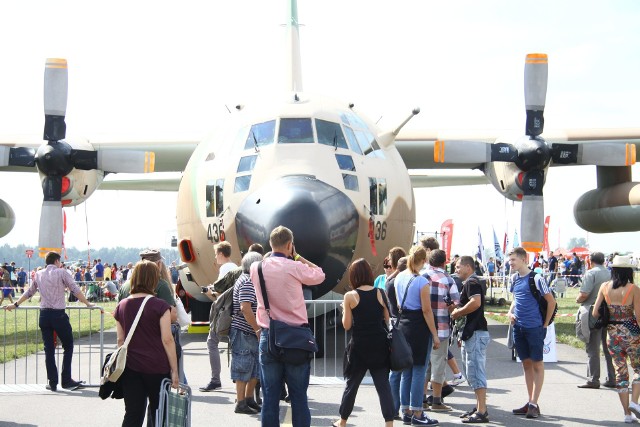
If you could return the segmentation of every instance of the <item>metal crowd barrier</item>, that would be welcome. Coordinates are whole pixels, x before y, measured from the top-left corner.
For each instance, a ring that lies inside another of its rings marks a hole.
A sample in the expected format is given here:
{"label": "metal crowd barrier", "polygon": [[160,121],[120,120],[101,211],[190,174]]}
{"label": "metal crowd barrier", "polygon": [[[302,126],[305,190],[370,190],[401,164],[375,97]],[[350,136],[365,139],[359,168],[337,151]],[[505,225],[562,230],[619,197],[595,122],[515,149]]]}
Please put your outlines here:
{"label": "metal crowd barrier", "polygon": [[318,344],[319,350],[315,355],[311,363],[311,375],[318,378],[334,378],[342,381],[343,375],[343,362],[344,350],[349,338],[349,333],[345,331],[342,325],[342,313],[340,307],[343,300],[306,300],[308,316],[312,320],[310,326],[314,332]]}
{"label": "metal crowd barrier", "polygon": [[[0,353],[5,361],[1,366],[1,379],[0,384],[47,384],[44,350],[42,346],[41,332],[38,326],[40,311],[40,307],[30,306],[23,306],[13,311],[0,310],[3,322],[3,335],[0,344]],[[99,373],[104,359],[104,312],[103,307],[67,306],[66,310],[73,330],[74,346],[72,365],[72,375],[74,379],[81,379],[89,386],[99,386],[100,377]],[[83,311],[88,311],[88,317],[89,327],[84,336],[80,336],[81,316]],[[62,365],[63,350],[59,338],[56,347],[56,361],[60,375]],[[30,344],[35,344],[37,349],[35,353],[25,357]],[[99,329],[96,333],[92,331],[95,322],[99,322]],[[13,360],[7,360],[10,355],[9,349],[13,350]]]}

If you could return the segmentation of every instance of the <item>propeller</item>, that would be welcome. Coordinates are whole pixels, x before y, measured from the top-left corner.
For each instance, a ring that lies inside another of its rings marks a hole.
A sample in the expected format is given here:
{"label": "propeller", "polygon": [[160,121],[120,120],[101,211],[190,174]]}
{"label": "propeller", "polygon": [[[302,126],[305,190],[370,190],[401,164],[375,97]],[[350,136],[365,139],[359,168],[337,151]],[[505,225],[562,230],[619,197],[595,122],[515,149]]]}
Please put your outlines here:
{"label": "propeller", "polygon": [[457,140],[447,142],[445,156],[445,142],[439,140],[434,143],[434,162],[439,163],[476,164],[492,162],[512,162],[520,171],[515,182],[522,191],[518,196],[522,201],[521,224],[521,239],[523,248],[530,252],[538,252],[542,250],[544,229],[544,206],[543,191],[546,170],[551,162],[563,165],[629,166],[635,163],[636,153],[635,144],[626,144],[594,141],[580,144],[558,143],[547,143],[541,136],[544,129],[544,113],[548,76],[548,59],[546,54],[533,53],[526,56],[524,75],[525,107],[526,112],[525,135],[513,145],[504,143],[488,143],[479,141]]}
{"label": "propeller", "polygon": [[41,210],[39,240],[39,253],[42,258],[49,251],[61,251],[63,239],[63,223],[62,200],[63,191],[67,191],[63,178],[74,169],[89,170],[97,169],[113,173],[134,173],[153,172],[155,163],[155,154],[151,152],[124,150],[87,150],[75,149],[64,140],[66,133],[66,125],[65,121],[68,89],[68,68],[66,59],[48,58],[46,62],[44,78],[44,103],[45,121],[43,139],[48,142],[41,145],[36,151],[31,148],[0,146],[0,166],[12,166],[37,167],[42,177],[43,200]]}

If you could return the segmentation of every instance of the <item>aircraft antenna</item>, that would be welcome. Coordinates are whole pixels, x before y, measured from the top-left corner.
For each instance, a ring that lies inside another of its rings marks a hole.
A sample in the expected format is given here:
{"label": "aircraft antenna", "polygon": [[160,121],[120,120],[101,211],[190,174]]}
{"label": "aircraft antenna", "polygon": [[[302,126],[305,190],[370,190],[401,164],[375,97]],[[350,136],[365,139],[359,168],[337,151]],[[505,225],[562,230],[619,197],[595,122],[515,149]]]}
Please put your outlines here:
{"label": "aircraft antenna", "polygon": [[231,113],[231,112],[228,106],[225,104],[225,107],[228,111],[230,115]]}

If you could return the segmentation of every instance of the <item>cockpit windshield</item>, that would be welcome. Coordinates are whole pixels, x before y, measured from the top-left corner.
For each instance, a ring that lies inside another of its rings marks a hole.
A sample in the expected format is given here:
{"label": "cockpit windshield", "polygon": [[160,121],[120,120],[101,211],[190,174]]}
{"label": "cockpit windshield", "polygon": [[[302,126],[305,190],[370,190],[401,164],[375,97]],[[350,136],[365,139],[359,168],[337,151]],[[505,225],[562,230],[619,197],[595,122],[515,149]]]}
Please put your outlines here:
{"label": "cockpit windshield", "polygon": [[311,119],[307,118],[281,118],[280,122],[278,138],[278,143],[313,143],[314,141]]}
{"label": "cockpit windshield", "polygon": [[348,149],[347,143],[343,134],[340,124],[315,118],[316,129],[318,137],[318,143],[326,145],[333,146],[337,148],[341,148]]}
{"label": "cockpit windshield", "polygon": [[274,143],[275,127],[276,120],[271,120],[269,121],[252,125],[245,143],[244,149],[253,149]]}

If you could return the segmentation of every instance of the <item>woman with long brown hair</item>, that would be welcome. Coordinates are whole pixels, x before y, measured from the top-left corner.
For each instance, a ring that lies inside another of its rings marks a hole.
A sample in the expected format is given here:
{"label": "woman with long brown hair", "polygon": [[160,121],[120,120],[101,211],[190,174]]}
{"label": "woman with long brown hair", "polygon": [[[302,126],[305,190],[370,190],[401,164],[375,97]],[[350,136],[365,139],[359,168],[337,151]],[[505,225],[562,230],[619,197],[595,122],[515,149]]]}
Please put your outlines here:
{"label": "woman with long brown hair", "polygon": [[346,293],[342,304],[343,310],[342,322],[345,329],[352,332],[347,355],[349,362],[344,374],[347,381],[339,411],[341,419],[333,423],[334,427],[344,427],[352,411],[359,386],[367,371],[369,370],[377,392],[386,427],[393,426],[394,412],[391,391],[388,378],[390,369],[389,358],[388,329],[389,313],[387,307],[386,298],[383,291],[373,287],[374,277],[371,267],[365,259],[361,258],[353,262],[349,269],[350,284],[353,290]]}
{"label": "woman with long brown hair", "polygon": [[[128,347],[126,366],[121,378],[125,405],[125,415],[121,426],[143,426],[146,408],[148,425],[155,425],[155,413],[158,406],[161,383],[164,378],[171,378],[173,388],[178,387],[178,373],[175,343],[171,331],[171,307],[167,302],[154,296],[160,273],[154,262],[144,260],[137,263],[131,279],[131,294],[120,302],[113,313],[116,321],[118,347],[123,344],[146,297],[151,296],[147,301]],[[147,399],[149,404],[147,409]]]}

